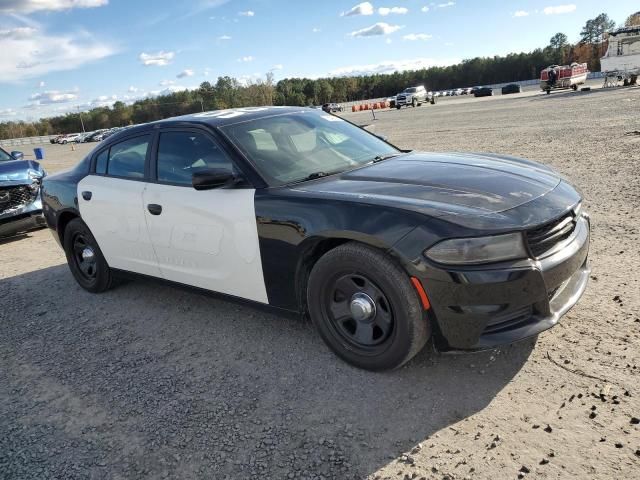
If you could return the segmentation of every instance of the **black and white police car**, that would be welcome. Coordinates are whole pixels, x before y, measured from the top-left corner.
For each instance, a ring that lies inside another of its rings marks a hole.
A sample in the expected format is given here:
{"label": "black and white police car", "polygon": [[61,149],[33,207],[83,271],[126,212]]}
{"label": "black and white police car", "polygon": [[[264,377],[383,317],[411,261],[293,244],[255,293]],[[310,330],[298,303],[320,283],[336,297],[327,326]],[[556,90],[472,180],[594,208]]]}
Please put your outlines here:
{"label": "black and white police car", "polygon": [[72,170],[46,177],[43,184],[44,213],[49,226],[66,253],[70,269],[80,286],[93,293],[109,289],[114,275],[124,271],[203,289],[293,312],[308,314],[331,349],[348,362],[371,371],[398,367],[411,358],[431,339],[438,350],[479,350],[522,339],[552,327],[580,298],[588,279],[589,222],[576,190],[551,169],[531,161],[496,155],[405,152],[345,120],[316,110],[284,107],[263,107],[208,112],[132,127],[109,137]]}

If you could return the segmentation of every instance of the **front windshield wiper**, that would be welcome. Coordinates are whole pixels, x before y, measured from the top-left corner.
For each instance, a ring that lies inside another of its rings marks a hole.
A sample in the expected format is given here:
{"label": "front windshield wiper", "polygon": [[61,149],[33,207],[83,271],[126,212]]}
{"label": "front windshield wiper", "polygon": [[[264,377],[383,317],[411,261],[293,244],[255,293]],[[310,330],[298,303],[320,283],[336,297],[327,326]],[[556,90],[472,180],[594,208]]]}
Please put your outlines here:
{"label": "front windshield wiper", "polygon": [[331,173],[322,171],[318,171],[320,172],[314,172],[303,178],[301,181],[313,180],[314,179],[325,177],[331,175]]}
{"label": "front windshield wiper", "polygon": [[374,157],[371,161],[373,163],[377,163],[381,161],[401,155],[401,153],[395,153],[391,154],[383,155],[378,155]]}

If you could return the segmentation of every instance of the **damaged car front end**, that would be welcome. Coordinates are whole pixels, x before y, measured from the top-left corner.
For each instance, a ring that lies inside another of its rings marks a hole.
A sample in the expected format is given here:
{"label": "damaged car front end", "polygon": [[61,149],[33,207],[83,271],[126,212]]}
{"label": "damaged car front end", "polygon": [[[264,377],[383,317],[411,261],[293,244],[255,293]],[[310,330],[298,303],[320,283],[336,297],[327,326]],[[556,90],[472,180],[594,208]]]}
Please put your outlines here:
{"label": "damaged car front end", "polygon": [[24,160],[20,152],[8,153],[0,148],[0,238],[13,236],[45,225],[44,219],[42,215],[41,188],[42,180],[47,173],[38,162],[31,160]]}

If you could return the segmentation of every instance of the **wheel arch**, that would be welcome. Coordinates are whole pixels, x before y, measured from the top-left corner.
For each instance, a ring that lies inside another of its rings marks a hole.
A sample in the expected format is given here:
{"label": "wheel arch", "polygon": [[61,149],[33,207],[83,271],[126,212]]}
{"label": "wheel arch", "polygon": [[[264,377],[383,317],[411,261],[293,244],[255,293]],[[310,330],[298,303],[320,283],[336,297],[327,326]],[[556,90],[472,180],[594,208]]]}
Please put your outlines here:
{"label": "wheel arch", "polygon": [[72,210],[65,210],[59,214],[56,226],[56,231],[58,235],[61,245],[64,245],[64,233],[67,226],[73,219],[77,218],[81,218],[79,212]]}
{"label": "wheel arch", "polygon": [[[386,245],[380,242],[380,239],[372,236],[360,234],[356,235],[350,232],[335,232],[330,235],[309,237],[299,246],[300,252],[295,274],[296,298],[300,310],[305,316],[307,313],[307,306],[306,295],[309,277],[312,270],[315,265],[320,258],[330,251],[346,243],[358,243],[380,251],[385,254],[391,249],[391,245]],[[394,255],[390,255],[394,262],[398,262],[398,260]],[[403,269],[403,265],[399,264]]]}

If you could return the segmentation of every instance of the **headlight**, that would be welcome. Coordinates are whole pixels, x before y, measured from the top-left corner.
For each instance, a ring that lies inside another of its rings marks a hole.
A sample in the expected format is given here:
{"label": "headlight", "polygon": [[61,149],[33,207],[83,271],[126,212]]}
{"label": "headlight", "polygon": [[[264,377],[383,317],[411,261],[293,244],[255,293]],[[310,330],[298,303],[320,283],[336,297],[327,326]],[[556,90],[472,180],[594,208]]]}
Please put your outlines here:
{"label": "headlight", "polygon": [[38,170],[28,169],[27,173],[29,177],[32,181],[37,181],[37,182],[41,181],[44,175],[43,172],[37,171]]}
{"label": "headlight", "polygon": [[489,263],[524,258],[528,256],[521,233],[512,233],[501,235],[482,237],[453,239],[443,241],[428,249],[424,253],[430,259],[439,263],[457,265]]}

